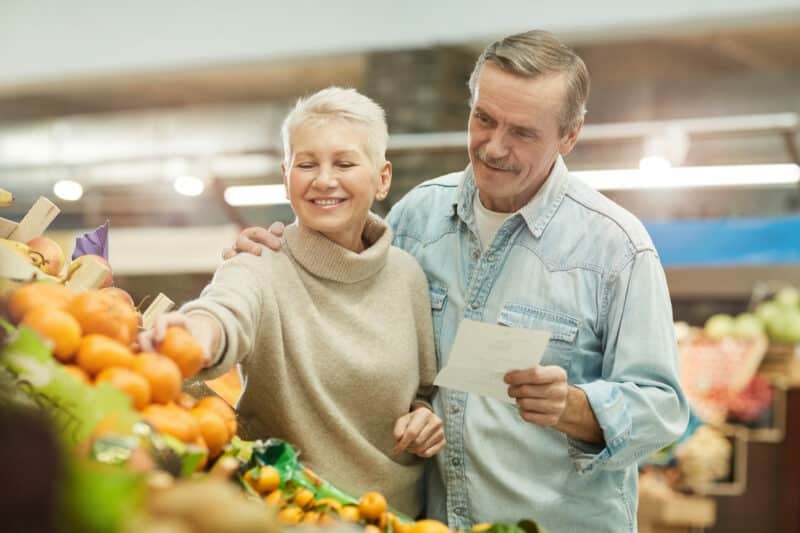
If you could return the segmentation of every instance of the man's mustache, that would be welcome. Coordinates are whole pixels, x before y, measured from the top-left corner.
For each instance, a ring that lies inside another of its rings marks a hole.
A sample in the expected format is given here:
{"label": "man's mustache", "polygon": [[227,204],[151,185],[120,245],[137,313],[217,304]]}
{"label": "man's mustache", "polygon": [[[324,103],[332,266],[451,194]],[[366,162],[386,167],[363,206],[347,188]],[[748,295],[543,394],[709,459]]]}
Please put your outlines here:
{"label": "man's mustache", "polygon": [[485,153],[485,150],[479,149],[477,152],[478,159],[485,164],[494,168],[506,171],[510,171],[515,173],[519,173],[519,168],[511,162],[506,159],[499,159],[493,158]]}

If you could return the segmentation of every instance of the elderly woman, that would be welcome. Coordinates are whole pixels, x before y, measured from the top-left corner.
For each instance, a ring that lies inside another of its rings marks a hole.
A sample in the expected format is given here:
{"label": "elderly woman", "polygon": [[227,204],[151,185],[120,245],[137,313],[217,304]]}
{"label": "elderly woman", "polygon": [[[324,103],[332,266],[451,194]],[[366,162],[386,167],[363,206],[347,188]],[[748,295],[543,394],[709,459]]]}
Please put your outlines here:
{"label": "elderly woman", "polygon": [[239,363],[245,387],[236,407],[244,438],[280,437],[298,446],[305,462],[323,476],[356,495],[368,490],[380,490],[395,507],[415,517],[421,508],[417,485],[422,473],[422,458],[437,454],[446,444],[441,422],[429,405],[436,365],[426,278],[414,258],[392,245],[389,225],[369,211],[373,201],[387,197],[393,168],[384,158],[388,136],[383,110],[368,98],[351,89],[329,88],[299,101],[286,118],[281,131],[285,155],[282,167],[285,188],[297,220],[283,232],[282,253],[242,254],[224,263],[199,298],[184,305],[179,312],[166,315],[139,339],[145,349],[160,341],[168,325],[186,326],[204,346],[208,363],[198,379],[214,379]]}

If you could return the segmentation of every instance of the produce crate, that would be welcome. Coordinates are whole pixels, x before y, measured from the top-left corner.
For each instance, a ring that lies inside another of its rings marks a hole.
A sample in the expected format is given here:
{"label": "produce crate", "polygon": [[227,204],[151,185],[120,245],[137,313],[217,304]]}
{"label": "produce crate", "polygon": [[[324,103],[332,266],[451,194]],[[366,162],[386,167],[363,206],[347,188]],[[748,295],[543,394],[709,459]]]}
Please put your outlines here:
{"label": "produce crate", "polygon": [[716,520],[716,503],[713,498],[702,496],[686,495],[673,492],[660,494],[647,491],[641,491],[637,518],[639,533],[673,533],[694,531],[699,528],[704,528],[713,526]]}
{"label": "produce crate", "polygon": [[785,436],[786,431],[787,391],[788,387],[785,379],[781,378],[773,378],[771,382],[773,393],[772,403],[768,417],[769,425],[765,427],[750,427],[736,423],[727,423],[722,426],[723,431],[727,433],[734,431],[741,431],[745,433],[747,441],[765,443],[779,443],[783,441]]}
{"label": "produce crate", "polygon": [[777,380],[782,381],[787,387],[796,387],[800,386],[800,345],[771,342],[761,364],[759,372]]}
{"label": "produce crate", "polygon": [[747,456],[748,430],[740,426],[731,425],[721,429],[723,433],[732,444],[731,473],[727,480],[720,480],[693,487],[697,495],[704,496],[734,496],[744,494],[747,484]]}

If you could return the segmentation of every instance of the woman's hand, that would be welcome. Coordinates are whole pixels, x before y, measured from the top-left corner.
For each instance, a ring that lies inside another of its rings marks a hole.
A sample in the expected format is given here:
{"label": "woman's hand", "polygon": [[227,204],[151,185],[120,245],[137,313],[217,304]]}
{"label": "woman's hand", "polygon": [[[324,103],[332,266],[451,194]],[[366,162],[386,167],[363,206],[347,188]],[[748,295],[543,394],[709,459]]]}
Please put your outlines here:
{"label": "woman's hand", "polygon": [[396,442],[393,452],[398,453],[405,451],[425,458],[431,457],[441,451],[446,443],[442,420],[426,406],[417,405],[407,414],[400,417],[395,423],[394,434]]}
{"label": "woman's hand", "polygon": [[157,347],[162,343],[169,327],[179,327],[187,330],[191,335],[202,347],[204,356],[204,368],[212,364],[211,360],[219,343],[215,341],[215,334],[219,338],[219,327],[214,321],[200,317],[187,316],[179,312],[170,312],[162,315],[157,318],[150,329],[142,331],[137,338],[139,346],[142,351],[157,351]]}

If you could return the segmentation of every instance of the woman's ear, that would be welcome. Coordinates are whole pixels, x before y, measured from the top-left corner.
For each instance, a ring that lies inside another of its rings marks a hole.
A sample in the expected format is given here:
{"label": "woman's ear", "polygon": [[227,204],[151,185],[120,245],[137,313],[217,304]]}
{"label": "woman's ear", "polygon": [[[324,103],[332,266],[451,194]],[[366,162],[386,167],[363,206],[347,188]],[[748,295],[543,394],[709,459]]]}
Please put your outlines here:
{"label": "woman's ear", "polygon": [[389,190],[391,186],[392,174],[392,165],[390,161],[385,161],[380,169],[379,176],[379,182],[375,197],[379,201],[384,200],[388,195]]}

